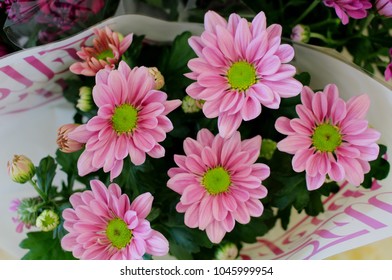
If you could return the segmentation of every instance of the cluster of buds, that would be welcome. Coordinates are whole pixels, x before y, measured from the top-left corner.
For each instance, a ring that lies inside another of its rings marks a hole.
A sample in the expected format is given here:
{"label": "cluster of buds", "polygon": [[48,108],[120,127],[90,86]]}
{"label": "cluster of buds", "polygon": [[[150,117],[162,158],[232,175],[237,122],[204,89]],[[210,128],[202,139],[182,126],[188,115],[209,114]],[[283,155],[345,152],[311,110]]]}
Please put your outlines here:
{"label": "cluster of buds", "polygon": [[40,197],[34,197],[32,198],[26,198],[21,200],[17,199],[11,202],[10,210],[13,212],[16,212],[16,216],[12,219],[15,224],[17,224],[16,231],[20,234],[23,230],[23,228],[29,229],[34,226],[43,231],[52,231],[59,225],[60,221],[58,214],[52,209],[48,209],[42,210],[42,208],[45,204]]}

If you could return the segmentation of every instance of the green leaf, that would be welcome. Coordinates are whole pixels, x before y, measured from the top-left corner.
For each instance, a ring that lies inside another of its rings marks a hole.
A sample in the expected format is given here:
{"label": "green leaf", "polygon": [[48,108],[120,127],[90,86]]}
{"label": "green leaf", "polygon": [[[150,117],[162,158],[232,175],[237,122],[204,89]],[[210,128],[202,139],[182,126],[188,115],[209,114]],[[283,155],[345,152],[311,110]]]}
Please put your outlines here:
{"label": "green leaf", "polygon": [[252,243],[256,242],[257,237],[263,236],[272,228],[273,228],[276,222],[276,218],[273,214],[273,211],[269,208],[265,208],[262,215],[259,217],[252,217],[248,224],[242,224],[236,223],[235,227],[232,232],[228,233],[225,238],[225,240],[229,240],[235,243],[240,240],[246,243]]}
{"label": "green leaf", "polygon": [[313,191],[310,191],[309,193],[310,197],[309,204],[305,207],[305,211],[308,215],[312,216],[316,216],[321,213],[324,212],[324,208],[321,199],[321,195],[319,191],[317,190]]}
{"label": "green leaf", "polygon": [[75,259],[71,252],[67,252],[62,249],[59,238],[53,238],[53,232],[29,232],[26,239],[22,240],[20,244],[20,248],[30,250],[21,258],[24,260],[70,260]]}
{"label": "green leaf", "polygon": [[162,60],[158,64],[158,68],[161,72],[165,79],[165,83],[166,91],[170,96],[171,99],[176,98],[182,99],[185,94],[185,88],[192,82],[183,75],[190,71],[187,65],[188,61],[196,56],[192,48],[189,46],[188,41],[192,34],[189,32],[184,32],[176,37],[171,47],[166,49],[165,50],[162,55]]}
{"label": "green leaf", "polygon": [[40,190],[48,197],[49,197],[52,191],[52,183],[56,173],[57,164],[56,164],[54,159],[50,156],[47,156],[41,160],[36,170],[37,183]]}
{"label": "green leaf", "polygon": [[69,153],[65,153],[58,150],[56,152],[56,162],[60,165],[60,169],[69,175],[78,173],[77,172],[77,162],[81,153],[82,153],[82,150],[77,152]]}
{"label": "green leaf", "polygon": [[143,35],[141,36],[133,35],[133,38],[132,43],[125,53],[122,56],[122,60],[124,61],[132,68],[138,65],[137,61],[138,61],[140,54],[142,50],[143,42],[145,36]]}

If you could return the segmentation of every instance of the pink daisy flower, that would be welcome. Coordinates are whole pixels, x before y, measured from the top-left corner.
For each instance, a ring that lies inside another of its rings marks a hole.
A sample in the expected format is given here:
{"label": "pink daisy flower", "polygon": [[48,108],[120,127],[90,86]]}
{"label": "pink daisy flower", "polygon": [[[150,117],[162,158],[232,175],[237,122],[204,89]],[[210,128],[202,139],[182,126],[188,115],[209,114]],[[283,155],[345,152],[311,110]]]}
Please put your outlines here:
{"label": "pink daisy flower", "polygon": [[166,115],[181,105],[181,100],[167,101],[167,94],[155,89],[155,80],[146,67],[136,67],[131,69],[125,62],[121,61],[117,70],[103,69],[96,74],[96,84],[93,89],[92,95],[95,103],[99,108],[98,113],[85,124],[81,125],[68,134],[68,138],[86,144],[85,148],[78,161],[78,170],[80,177],[103,168],[104,172],[110,172],[111,180],[119,175],[122,169],[124,160],[128,155],[133,164],[140,165],[144,163],[147,154],[154,158],[164,157],[165,150],[160,144],[166,137],[166,133],[173,129],[173,125]]}
{"label": "pink daisy flower", "polygon": [[251,217],[258,217],[262,215],[264,207],[260,200],[267,195],[267,189],[262,185],[262,181],[270,175],[269,167],[261,163],[255,163],[259,156],[261,145],[261,137],[257,136],[248,140],[241,141],[240,133],[236,132],[229,138],[223,138],[219,135],[215,136],[205,128],[198,132],[196,140],[189,138],[185,139],[184,144],[185,155],[175,155],[174,159],[178,167],[171,168],[168,172],[170,178],[167,184],[168,187],[181,195],[180,201],[176,207],[177,212],[185,213],[184,223],[191,228],[198,228],[206,231],[208,238],[214,243],[219,243],[227,232],[232,231],[236,221],[242,224],[248,224]]}
{"label": "pink daisy flower", "polygon": [[117,259],[141,259],[145,253],[155,256],[163,256],[167,254],[169,249],[169,244],[166,238],[162,234],[157,231],[152,229],[146,218],[151,210],[153,198],[149,192],[138,196],[131,204],[127,195],[121,193],[120,187],[116,184],[112,184],[107,188],[100,180],[93,180],[90,182],[91,190],[73,194],[70,198],[70,202],[73,208],[68,208],[63,211],[64,227],[69,233],[64,236],[61,241],[61,245],[64,250],[71,251],[76,258],[90,260],[94,259],[98,260]]}
{"label": "pink daisy flower", "polygon": [[344,25],[348,24],[349,20],[349,17],[356,19],[361,19],[367,17],[367,9],[371,9],[372,5],[369,0],[323,0],[324,5],[334,8],[337,15],[341,20]]}
{"label": "pink daisy flower", "polygon": [[246,121],[254,119],[260,115],[262,109],[261,105],[275,109],[279,107],[281,98],[296,96],[302,90],[302,84],[292,77],[297,73],[295,67],[288,64],[294,57],[294,50],[289,44],[281,44],[282,27],[276,23],[267,28],[265,15],[262,11],[255,17],[251,23],[235,14],[231,14],[228,21],[213,11],[206,12],[204,24],[205,30],[201,36],[192,36],[189,40],[190,45],[199,57],[189,60],[188,67],[193,71],[185,76],[196,81],[185,90],[193,99],[205,101],[203,111],[206,117],[211,118],[218,117],[218,124],[219,132],[222,137],[230,137],[239,127],[243,119]]}
{"label": "pink daisy flower", "polygon": [[93,47],[83,47],[76,53],[84,62],[76,62],[69,67],[70,71],[76,74],[79,74],[87,76],[94,76],[100,70],[106,67],[113,69],[120,60],[122,55],[132,43],[133,34],[130,34],[125,37],[116,32],[113,32],[108,26],[103,29],[94,29],[93,33],[97,36],[93,40]]}
{"label": "pink daisy flower", "polygon": [[286,117],[279,117],[275,124],[277,131],[288,136],[277,144],[278,150],[294,155],[292,162],[293,169],[297,172],[306,171],[306,181],[308,190],[314,190],[322,187],[327,175],[334,181],[340,181],[344,179],[356,186],[360,185],[364,179],[364,175],[370,171],[370,166],[368,162],[377,159],[379,148],[376,142],[380,136],[379,132],[369,127],[368,121],[364,119],[370,105],[368,95],[363,95],[351,98],[347,103],[339,97],[338,88],[333,83],[325,86],[324,91],[315,93],[308,87],[304,87],[301,95],[302,105],[297,105],[296,110],[299,117],[291,120]]}

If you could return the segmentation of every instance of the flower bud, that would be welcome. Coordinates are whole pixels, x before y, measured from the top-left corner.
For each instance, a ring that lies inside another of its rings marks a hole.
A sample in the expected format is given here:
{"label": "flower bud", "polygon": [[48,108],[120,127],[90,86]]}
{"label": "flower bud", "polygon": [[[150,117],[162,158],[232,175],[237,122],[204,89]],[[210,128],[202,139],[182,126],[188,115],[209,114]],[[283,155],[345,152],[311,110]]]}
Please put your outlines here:
{"label": "flower bud", "polygon": [[270,160],[272,158],[277,146],[277,143],[274,141],[270,139],[263,139],[262,142],[262,146],[260,152],[260,157]]}
{"label": "flower bud", "polygon": [[219,247],[215,253],[215,259],[218,260],[233,260],[237,258],[239,253],[238,247],[233,243],[229,242],[225,244],[224,244]]}
{"label": "flower bud", "polygon": [[13,200],[11,204],[10,209],[13,213],[15,211],[17,216],[12,218],[13,222],[17,225],[16,231],[20,234],[23,230],[23,228],[30,229],[30,227],[35,225],[36,219],[38,214],[38,210],[42,204],[42,199],[38,197],[32,198],[25,198],[21,200],[17,199]]}
{"label": "flower bud", "polygon": [[63,152],[66,153],[70,153],[78,151],[82,149],[83,147],[83,143],[80,143],[68,137],[69,133],[79,126],[78,124],[64,124],[66,125],[62,125],[58,130],[57,141],[58,148]]}
{"label": "flower bud", "polygon": [[299,42],[306,43],[309,41],[311,32],[309,27],[301,24],[297,24],[297,25],[293,27],[291,35],[291,39],[294,41]]}
{"label": "flower bud", "polygon": [[13,181],[19,183],[23,184],[32,179],[35,174],[35,167],[31,160],[27,157],[23,155],[14,155],[12,161],[8,161],[7,166],[8,175],[10,176]]}
{"label": "flower bud", "polygon": [[54,230],[59,224],[59,217],[57,213],[52,210],[48,209],[46,209],[37,217],[36,222],[36,227],[45,232]]}
{"label": "flower bud", "polygon": [[165,83],[164,78],[160,71],[155,67],[152,67],[148,68],[150,75],[152,75],[154,77],[155,83],[155,89],[157,90],[161,89],[164,85]]}
{"label": "flower bud", "polygon": [[184,97],[182,101],[182,108],[185,113],[195,113],[200,111],[201,110],[201,106],[200,102],[187,95],[187,96]]}
{"label": "flower bud", "polygon": [[91,88],[86,86],[82,86],[79,90],[79,98],[77,102],[76,106],[79,110],[83,112],[87,112],[91,110],[93,107],[92,90]]}

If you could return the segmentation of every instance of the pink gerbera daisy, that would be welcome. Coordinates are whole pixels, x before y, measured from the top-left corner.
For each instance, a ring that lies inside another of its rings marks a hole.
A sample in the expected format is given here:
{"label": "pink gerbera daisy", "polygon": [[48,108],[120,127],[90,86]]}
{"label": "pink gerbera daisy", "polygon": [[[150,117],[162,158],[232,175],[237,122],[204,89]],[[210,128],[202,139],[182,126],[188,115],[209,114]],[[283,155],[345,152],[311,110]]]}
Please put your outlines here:
{"label": "pink gerbera daisy", "polygon": [[249,121],[260,115],[262,109],[261,105],[275,109],[279,108],[281,97],[291,97],[297,95],[302,90],[302,84],[292,77],[297,73],[295,67],[286,63],[290,62],[294,56],[294,50],[289,44],[281,44],[282,27],[276,23],[266,28],[266,17],[262,11],[250,23],[236,14],[231,15],[227,21],[215,12],[211,11],[206,13],[204,22],[205,30],[200,37],[194,36],[189,39],[189,43],[199,58],[190,59],[188,66],[193,72],[186,74],[188,78],[195,80],[186,90],[191,97],[197,100],[204,100],[203,111],[207,118],[218,118],[219,133],[223,137],[230,137],[239,127],[242,120]]}
{"label": "pink gerbera daisy", "polygon": [[118,185],[113,183],[108,188],[100,181],[94,180],[90,182],[91,190],[73,194],[70,198],[71,208],[63,210],[64,227],[69,233],[64,236],[61,241],[61,245],[64,250],[71,251],[76,258],[92,260],[123,259],[141,259],[145,253],[155,256],[163,256],[167,254],[169,249],[169,245],[167,240],[162,234],[157,231],[152,229],[146,218],[151,210],[153,198],[150,193],[145,193],[137,197],[131,204],[127,195],[121,194],[121,190]]}
{"label": "pink gerbera daisy", "polygon": [[293,169],[297,172],[306,171],[306,181],[308,190],[314,190],[320,188],[326,180],[326,176],[335,181],[340,181],[344,179],[356,186],[360,185],[364,179],[364,175],[370,171],[370,166],[368,162],[376,159],[380,148],[376,142],[381,134],[368,126],[368,121],[364,119],[370,105],[368,95],[363,95],[351,98],[347,103],[339,97],[338,88],[333,84],[325,86],[324,91],[315,93],[308,87],[304,87],[301,95],[302,105],[297,105],[296,110],[299,117],[291,120],[286,117],[281,117],[277,119],[275,126],[279,132],[288,136],[277,144],[279,150],[294,155],[292,162]]}
{"label": "pink gerbera daisy", "polygon": [[70,71],[76,74],[79,74],[87,76],[94,76],[100,70],[106,67],[113,69],[120,60],[122,55],[132,43],[133,35],[132,33],[124,37],[118,33],[112,31],[108,26],[103,29],[95,28],[93,31],[96,36],[93,40],[93,47],[83,47],[76,54],[84,61],[80,62],[76,62],[69,67]]}
{"label": "pink gerbera daisy", "polygon": [[328,7],[334,8],[337,15],[341,20],[344,25],[348,24],[349,20],[349,17],[356,19],[361,19],[367,17],[367,9],[371,9],[372,5],[369,0],[323,0],[323,3]]}
{"label": "pink gerbera daisy", "polygon": [[255,163],[260,153],[261,143],[261,137],[257,136],[248,140],[241,141],[240,133],[236,132],[229,138],[223,138],[219,135],[215,136],[205,128],[197,133],[197,140],[187,138],[184,142],[184,149],[186,156],[175,155],[174,159],[178,167],[172,168],[167,172],[170,178],[167,184],[169,188],[180,194],[181,198],[176,208],[178,212],[185,213],[185,224],[189,227],[205,230],[210,240],[215,243],[219,243],[227,232],[233,231],[236,221],[242,224],[248,224],[251,217],[260,217],[263,212],[263,206],[260,199],[266,197],[267,189],[260,183],[270,175],[269,167],[261,163]]}
{"label": "pink gerbera daisy", "polygon": [[167,101],[167,94],[155,89],[155,80],[146,67],[136,67],[131,69],[125,62],[121,61],[117,70],[103,69],[96,74],[96,84],[93,89],[93,100],[99,109],[97,115],[89,120],[86,124],[81,125],[68,134],[68,138],[82,143],[86,143],[85,148],[78,161],[78,170],[81,177],[102,167],[105,173],[110,171],[111,180],[119,175],[123,166],[123,160],[129,155],[132,162],[136,165],[140,165],[144,163],[147,154],[154,158],[164,157],[165,150],[160,144],[166,137],[166,133],[173,129],[173,125],[166,115],[182,104],[180,100]]}

